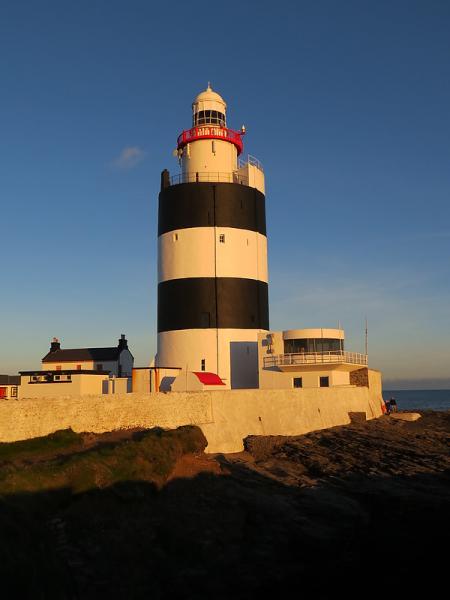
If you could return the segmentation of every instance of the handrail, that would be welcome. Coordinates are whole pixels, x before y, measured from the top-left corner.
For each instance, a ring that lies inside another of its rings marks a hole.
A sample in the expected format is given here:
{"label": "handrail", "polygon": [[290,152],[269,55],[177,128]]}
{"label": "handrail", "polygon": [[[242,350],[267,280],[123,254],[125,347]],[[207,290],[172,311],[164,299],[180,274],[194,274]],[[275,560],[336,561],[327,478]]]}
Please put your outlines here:
{"label": "handrail", "polygon": [[248,178],[236,172],[229,173],[219,172],[191,172],[187,173],[182,173],[169,177],[169,185],[175,185],[183,183],[219,182],[226,183],[235,183],[248,186],[249,185]]}
{"label": "handrail", "polygon": [[238,160],[238,164],[239,168],[242,168],[249,164],[256,167],[257,168],[264,173],[264,169],[262,164],[257,158],[252,155],[248,154],[246,159],[239,158]]}
{"label": "handrail", "polygon": [[327,364],[346,363],[364,365],[368,365],[368,356],[365,354],[338,350],[312,353],[304,353],[282,354],[264,357],[264,367],[283,366],[289,366],[315,364]]}

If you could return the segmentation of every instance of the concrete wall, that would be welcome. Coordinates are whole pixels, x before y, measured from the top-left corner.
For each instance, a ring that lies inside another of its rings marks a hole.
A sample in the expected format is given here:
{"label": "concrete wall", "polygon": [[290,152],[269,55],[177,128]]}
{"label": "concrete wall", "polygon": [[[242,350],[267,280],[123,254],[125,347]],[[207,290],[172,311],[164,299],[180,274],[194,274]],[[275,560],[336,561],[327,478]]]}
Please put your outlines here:
{"label": "concrete wall", "polygon": [[290,371],[282,371],[275,367],[261,370],[259,374],[259,385],[261,389],[286,389],[293,388],[293,378],[302,377],[303,388],[318,388],[320,385],[320,377],[325,376],[329,376],[329,386],[350,386],[349,372],[344,370],[339,369],[339,365],[334,368],[330,364],[329,366],[315,365],[307,365],[309,366],[299,367]]}
{"label": "concrete wall", "polygon": [[70,427],[76,431],[103,432],[122,428],[158,426],[172,428],[185,424],[195,424],[201,427],[208,441],[207,452],[237,452],[243,449],[243,439],[249,435],[297,435],[350,422],[348,412],[364,412],[368,419],[382,416],[381,382],[380,373],[369,370],[369,387],[339,387],[292,390],[238,390],[142,394],[105,395],[32,399],[19,401],[5,400],[0,403],[0,441],[6,442],[46,435],[56,430]]}

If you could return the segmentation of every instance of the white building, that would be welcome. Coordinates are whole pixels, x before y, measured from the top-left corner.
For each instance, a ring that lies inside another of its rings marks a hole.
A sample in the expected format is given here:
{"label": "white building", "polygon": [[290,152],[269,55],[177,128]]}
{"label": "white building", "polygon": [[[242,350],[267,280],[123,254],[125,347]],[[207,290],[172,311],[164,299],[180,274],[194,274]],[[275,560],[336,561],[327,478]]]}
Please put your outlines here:
{"label": "white building", "polygon": [[280,331],[258,334],[259,388],[264,389],[312,388],[358,385],[367,385],[367,370],[368,358],[366,354],[345,351],[344,347],[345,335],[343,329],[316,328]]}
{"label": "white building", "polygon": [[85,370],[104,371],[117,377],[131,377],[132,373],[134,358],[128,347],[128,343],[123,333],[120,338],[117,346],[112,347],[65,349],[61,349],[60,343],[57,338],[53,338],[49,351],[46,356],[42,359],[42,369],[49,371],[70,370]]}
{"label": "white building", "polygon": [[20,371],[21,379],[19,391],[19,399],[43,397],[72,396],[95,394],[125,393],[131,391],[131,381],[134,359],[129,349],[125,335],[121,334],[117,347],[61,349],[59,339],[53,338],[50,350],[42,360],[42,369],[35,371]]}

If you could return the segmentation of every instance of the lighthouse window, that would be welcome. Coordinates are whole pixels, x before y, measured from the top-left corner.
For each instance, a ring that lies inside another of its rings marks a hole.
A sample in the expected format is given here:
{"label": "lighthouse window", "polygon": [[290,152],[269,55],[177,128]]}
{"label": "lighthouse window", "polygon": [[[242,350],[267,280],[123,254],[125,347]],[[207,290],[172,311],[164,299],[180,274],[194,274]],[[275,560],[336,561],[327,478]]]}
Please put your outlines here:
{"label": "lighthouse window", "polygon": [[206,361],[207,360],[203,359],[201,361],[201,370],[204,371],[205,371],[206,367]]}
{"label": "lighthouse window", "polygon": [[220,234],[219,237],[219,242],[221,243],[225,243],[225,234]]}
{"label": "lighthouse window", "polygon": [[200,111],[194,115],[194,125],[214,124],[216,125],[225,126],[225,115],[219,111],[209,110],[204,111]]}

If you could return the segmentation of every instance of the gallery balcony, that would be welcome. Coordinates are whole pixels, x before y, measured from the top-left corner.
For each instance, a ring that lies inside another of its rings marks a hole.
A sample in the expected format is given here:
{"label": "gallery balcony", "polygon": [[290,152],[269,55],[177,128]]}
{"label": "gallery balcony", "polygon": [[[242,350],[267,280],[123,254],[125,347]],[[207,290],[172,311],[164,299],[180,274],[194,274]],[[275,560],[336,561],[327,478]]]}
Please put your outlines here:
{"label": "gallery balcony", "polygon": [[206,172],[186,173],[182,173],[171,176],[169,180],[169,186],[185,183],[208,183],[212,182],[225,183],[234,183],[249,186],[249,181],[248,176],[241,174],[237,171],[230,173],[222,172]]}
{"label": "gallery balcony", "polygon": [[306,366],[337,365],[348,366],[352,368],[354,366],[367,366],[368,362],[368,358],[367,354],[352,352],[341,350],[336,350],[332,351],[309,353],[304,352],[300,353],[280,354],[264,357],[264,369],[275,368],[285,371],[294,371],[299,368]]}

